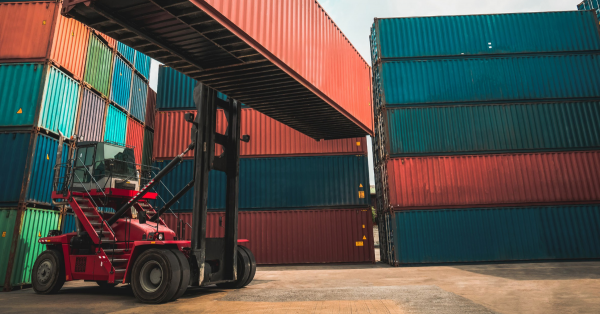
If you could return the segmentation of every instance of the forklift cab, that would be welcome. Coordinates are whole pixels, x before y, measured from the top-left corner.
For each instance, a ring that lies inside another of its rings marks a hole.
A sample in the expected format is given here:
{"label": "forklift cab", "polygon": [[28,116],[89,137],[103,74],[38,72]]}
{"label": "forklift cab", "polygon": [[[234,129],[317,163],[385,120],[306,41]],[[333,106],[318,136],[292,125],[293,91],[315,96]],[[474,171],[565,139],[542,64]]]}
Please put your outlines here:
{"label": "forklift cab", "polygon": [[135,156],[132,148],[127,147],[116,144],[104,142],[78,142],[76,152],[74,159],[72,190],[81,192],[96,189],[114,188],[139,191],[140,187],[140,175],[135,163]]}

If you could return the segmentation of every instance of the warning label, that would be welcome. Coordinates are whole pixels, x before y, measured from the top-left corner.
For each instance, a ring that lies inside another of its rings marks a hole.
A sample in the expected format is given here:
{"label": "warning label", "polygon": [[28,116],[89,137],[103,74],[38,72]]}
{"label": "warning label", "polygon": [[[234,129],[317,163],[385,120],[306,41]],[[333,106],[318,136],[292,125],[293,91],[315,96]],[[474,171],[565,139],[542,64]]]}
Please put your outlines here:
{"label": "warning label", "polygon": [[357,247],[363,247],[364,246],[363,241],[357,241],[356,244]]}
{"label": "warning label", "polygon": [[365,197],[365,192],[363,191],[359,191],[358,194],[360,199],[364,199]]}

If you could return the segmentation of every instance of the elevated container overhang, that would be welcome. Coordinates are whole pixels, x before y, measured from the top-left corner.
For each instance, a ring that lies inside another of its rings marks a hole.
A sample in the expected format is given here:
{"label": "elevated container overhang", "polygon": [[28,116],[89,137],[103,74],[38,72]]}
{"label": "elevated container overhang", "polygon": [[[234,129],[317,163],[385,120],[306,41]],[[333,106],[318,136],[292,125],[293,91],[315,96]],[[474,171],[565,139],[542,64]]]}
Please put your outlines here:
{"label": "elevated container overhang", "polygon": [[[360,137],[372,133],[372,119],[369,111],[362,110],[362,116],[353,115],[346,105],[338,103],[268,50],[204,0],[64,0],[62,13],[106,34],[155,59],[315,139],[330,139]],[[366,73],[364,89],[370,91],[370,79]],[[368,97],[363,106],[370,106]],[[335,54],[335,50],[322,53]],[[339,88],[345,88],[341,82]],[[258,19],[267,18],[259,15]]]}

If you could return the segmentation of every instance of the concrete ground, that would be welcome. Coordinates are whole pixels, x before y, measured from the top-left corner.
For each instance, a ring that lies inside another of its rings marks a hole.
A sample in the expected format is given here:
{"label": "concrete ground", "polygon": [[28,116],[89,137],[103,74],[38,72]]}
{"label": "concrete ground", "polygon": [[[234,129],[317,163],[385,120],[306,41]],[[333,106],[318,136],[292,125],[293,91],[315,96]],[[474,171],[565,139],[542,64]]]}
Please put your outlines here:
{"label": "concrete ground", "polygon": [[600,313],[600,262],[565,262],[561,263],[535,263],[392,268],[382,263],[366,265],[324,265],[260,267],[252,284],[246,288],[237,291],[205,288],[189,289],[183,297],[177,301],[161,305],[145,305],[136,301],[129,287],[121,286],[108,290],[102,290],[93,283],[70,282],[56,295],[37,295],[30,289],[0,294],[0,313],[102,313],[109,312],[132,313],[164,313],[177,314],[185,312],[210,313],[555,313]]}

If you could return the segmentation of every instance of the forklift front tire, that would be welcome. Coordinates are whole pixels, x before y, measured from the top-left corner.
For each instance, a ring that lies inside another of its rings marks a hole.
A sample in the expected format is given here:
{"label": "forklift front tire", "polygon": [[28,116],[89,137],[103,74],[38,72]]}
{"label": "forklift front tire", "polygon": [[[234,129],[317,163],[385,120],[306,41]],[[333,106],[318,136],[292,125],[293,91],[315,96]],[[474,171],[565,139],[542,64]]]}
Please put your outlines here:
{"label": "forklift front tire", "polygon": [[225,289],[239,289],[245,287],[249,283],[248,280],[250,276],[252,266],[250,258],[244,249],[240,246],[238,246],[237,251],[237,272],[236,281],[224,283],[217,284],[217,287]]}
{"label": "forklift front tire", "polygon": [[63,256],[55,250],[46,250],[39,255],[34,264],[32,271],[32,286],[34,291],[39,294],[52,294],[58,292],[64,284],[66,279],[65,274]]}
{"label": "forklift front tire", "polygon": [[179,260],[172,251],[165,249],[149,249],[142,253],[137,259],[133,267],[131,284],[133,292],[137,299],[144,303],[158,304],[170,301],[176,295],[180,288],[182,274]]}

